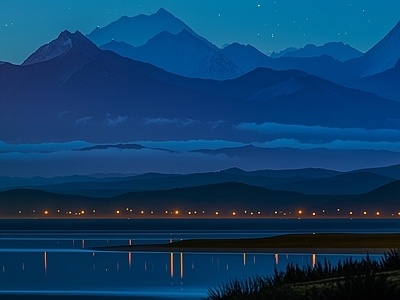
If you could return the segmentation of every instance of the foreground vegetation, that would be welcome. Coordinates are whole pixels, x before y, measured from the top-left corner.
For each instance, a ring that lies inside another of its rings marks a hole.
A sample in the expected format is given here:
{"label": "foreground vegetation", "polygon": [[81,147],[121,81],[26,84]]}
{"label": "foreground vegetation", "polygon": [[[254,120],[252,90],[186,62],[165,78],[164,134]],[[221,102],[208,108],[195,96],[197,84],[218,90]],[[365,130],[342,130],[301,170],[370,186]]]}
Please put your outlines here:
{"label": "foreground vegetation", "polygon": [[317,263],[315,267],[289,264],[284,271],[275,270],[272,276],[250,278],[244,281],[234,280],[219,287],[210,289],[208,297],[209,300],[234,300],[283,299],[287,300],[320,299],[388,299],[400,299],[400,250],[392,250],[385,253],[380,261],[373,260],[368,256],[360,261],[349,259],[339,261],[337,265],[333,265],[326,260],[322,263]]}

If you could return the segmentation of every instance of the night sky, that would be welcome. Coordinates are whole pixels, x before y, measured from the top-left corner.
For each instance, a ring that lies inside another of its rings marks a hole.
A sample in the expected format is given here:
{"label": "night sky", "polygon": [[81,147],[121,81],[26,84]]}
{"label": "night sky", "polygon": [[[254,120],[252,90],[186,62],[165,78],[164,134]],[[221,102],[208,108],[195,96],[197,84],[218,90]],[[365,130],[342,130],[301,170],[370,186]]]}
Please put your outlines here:
{"label": "night sky", "polygon": [[320,45],[332,41],[342,41],[362,51],[366,51],[392,29],[399,20],[400,1],[396,0],[375,1],[357,0],[337,0],[333,1],[311,0],[277,0],[273,1],[213,0],[190,1],[186,0],[161,0],[143,1],[111,0],[107,1],[87,0],[66,0],[62,1],[44,0],[16,0],[10,1],[0,0],[0,34],[1,38],[0,49],[0,60],[19,64],[40,46],[56,38],[61,31],[66,30],[73,31],[78,30],[85,34],[89,33],[97,26],[102,27],[124,15],[130,16],[155,13],[161,6],[183,21],[199,34],[219,46],[235,42],[251,44],[267,54],[273,51],[279,51],[291,46],[301,47],[309,43]]}

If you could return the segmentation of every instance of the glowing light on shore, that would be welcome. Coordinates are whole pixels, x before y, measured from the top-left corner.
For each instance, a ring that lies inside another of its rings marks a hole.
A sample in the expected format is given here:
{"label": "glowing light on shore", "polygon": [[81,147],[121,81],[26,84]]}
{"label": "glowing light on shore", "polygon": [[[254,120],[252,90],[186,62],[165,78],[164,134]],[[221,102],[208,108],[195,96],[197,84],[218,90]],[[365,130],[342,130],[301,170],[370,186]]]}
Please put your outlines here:
{"label": "glowing light on shore", "polygon": [[120,211],[118,210],[117,209],[116,214],[120,214]]}
{"label": "glowing light on shore", "polygon": [[236,216],[236,212],[232,212],[232,215],[235,216]]}
{"label": "glowing light on shore", "polygon": [[351,215],[353,215],[353,212],[351,211],[348,213]]}
{"label": "glowing light on shore", "polygon": [[367,215],[367,212],[365,211],[364,210],[363,215]]}
{"label": "glowing light on shore", "polygon": [[96,213],[96,210],[94,209],[93,208],[92,213]]}
{"label": "glowing light on shore", "polygon": [[316,216],[316,213],[314,212],[313,211],[312,216]]}
{"label": "glowing light on shore", "polygon": [[379,216],[380,214],[380,212],[376,212],[376,215]]}
{"label": "glowing light on shore", "polygon": [[299,210],[298,213],[299,214],[301,215],[303,212],[302,210]]}
{"label": "glowing light on shore", "polygon": [[46,210],[44,212],[45,215],[48,215],[49,212]]}
{"label": "glowing light on shore", "polygon": [[219,212],[217,211],[216,210],[215,215],[219,215]]}
{"label": "glowing light on shore", "polygon": [[83,209],[81,212],[82,215],[86,213],[85,212]]}
{"label": "glowing light on shore", "polygon": [[175,215],[178,215],[179,213],[179,211],[177,209],[175,212]]}

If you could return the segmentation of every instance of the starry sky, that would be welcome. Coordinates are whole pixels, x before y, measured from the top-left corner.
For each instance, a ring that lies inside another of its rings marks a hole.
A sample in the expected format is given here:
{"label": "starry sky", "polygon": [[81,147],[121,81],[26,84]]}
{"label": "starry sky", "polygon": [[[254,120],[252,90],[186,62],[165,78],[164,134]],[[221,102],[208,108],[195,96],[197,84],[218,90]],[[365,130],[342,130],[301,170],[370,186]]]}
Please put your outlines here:
{"label": "starry sky", "polygon": [[220,47],[233,42],[252,45],[265,53],[282,50],[288,47],[302,47],[309,43],[319,45],[333,41],[342,41],[364,52],[368,50],[393,28],[400,19],[400,0],[394,0],[259,0],[153,0],[149,1],[137,0],[65,0],[61,1],[47,0],[0,0],[0,60],[19,64],[40,46],[56,38],[61,31],[66,30],[73,31],[78,30],[85,34],[89,33],[97,26],[103,27],[124,15],[133,16],[140,14],[152,14],[162,7],[183,21],[195,31]]}

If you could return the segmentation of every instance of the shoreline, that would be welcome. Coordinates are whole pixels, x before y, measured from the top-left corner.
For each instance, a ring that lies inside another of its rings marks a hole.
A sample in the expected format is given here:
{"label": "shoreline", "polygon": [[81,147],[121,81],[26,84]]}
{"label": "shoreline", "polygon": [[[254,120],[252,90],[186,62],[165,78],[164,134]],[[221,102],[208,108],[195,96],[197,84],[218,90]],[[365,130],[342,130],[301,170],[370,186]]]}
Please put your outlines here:
{"label": "shoreline", "polygon": [[207,239],[187,240],[165,244],[135,245],[126,245],[106,247],[100,247],[93,249],[100,251],[144,252],[187,252],[210,253],[296,253],[323,254],[383,254],[391,249],[399,249],[400,245],[400,234],[357,234],[335,233],[328,233],[324,234],[290,234],[275,236],[264,238],[240,239]]}
{"label": "shoreline", "polygon": [[230,249],[224,248],[195,248],[173,247],[166,247],[163,245],[133,245],[131,246],[127,245],[125,246],[118,246],[94,248],[91,249],[98,251],[111,252],[139,252],[162,253],[226,253],[235,254],[252,253],[263,254],[261,253],[270,254],[343,254],[359,254],[363,255],[372,254],[383,254],[392,248],[234,248]]}

